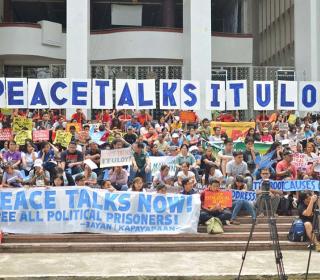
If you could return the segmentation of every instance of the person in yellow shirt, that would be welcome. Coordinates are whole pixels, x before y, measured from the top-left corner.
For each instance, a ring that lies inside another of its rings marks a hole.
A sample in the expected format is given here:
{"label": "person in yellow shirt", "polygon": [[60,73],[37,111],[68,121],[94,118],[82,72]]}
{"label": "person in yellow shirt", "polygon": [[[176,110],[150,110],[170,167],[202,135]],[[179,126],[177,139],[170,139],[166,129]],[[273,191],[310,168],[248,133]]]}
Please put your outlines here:
{"label": "person in yellow shirt", "polygon": [[179,118],[178,116],[175,116],[173,120],[173,122],[170,126],[170,131],[172,132],[176,130],[182,129],[182,123]]}
{"label": "person in yellow shirt", "polygon": [[295,116],[295,111],[288,111],[288,117],[287,121],[289,125],[295,125],[297,118],[296,114]]}

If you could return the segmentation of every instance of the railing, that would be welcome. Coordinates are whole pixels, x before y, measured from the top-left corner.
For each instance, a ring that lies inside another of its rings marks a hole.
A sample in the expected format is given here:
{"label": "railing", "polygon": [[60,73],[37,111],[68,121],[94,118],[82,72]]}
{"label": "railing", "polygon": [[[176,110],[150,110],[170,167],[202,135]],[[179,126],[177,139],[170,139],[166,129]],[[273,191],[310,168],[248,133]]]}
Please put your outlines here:
{"label": "railing", "polygon": [[3,27],[22,27],[37,28],[41,28],[41,25],[37,23],[18,22],[2,22],[4,23],[0,23],[0,28]]}
{"label": "railing", "polygon": [[[101,29],[91,30],[90,33],[91,35],[108,34],[123,32],[142,32],[146,31],[155,32],[164,32],[183,33],[183,28],[161,27],[122,27],[120,28],[115,28]],[[240,38],[253,38],[253,34],[240,33],[222,32],[212,31],[211,36],[221,37]],[[39,23],[17,22],[2,22],[4,23],[0,23],[0,28],[3,27],[22,27],[37,28],[41,28],[41,25]],[[62,33],[66,33],[64,29]]]}

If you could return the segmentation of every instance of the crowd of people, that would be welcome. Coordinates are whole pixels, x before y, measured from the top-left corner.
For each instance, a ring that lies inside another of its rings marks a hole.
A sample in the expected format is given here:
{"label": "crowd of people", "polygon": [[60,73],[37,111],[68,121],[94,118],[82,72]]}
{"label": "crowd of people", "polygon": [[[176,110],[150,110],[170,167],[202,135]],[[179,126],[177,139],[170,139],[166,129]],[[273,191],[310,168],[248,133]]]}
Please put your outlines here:
{"label": "crowd of people", "polygon": [[[209,119],[201,119],[194,113],[194,121],[184,122],[180,121],[180,112],[176,110],[163,112],[159,119],[155,119],[146,111],[133,112],[110,110],[100,110],[89,121],[81,110],[77,109],[68,122],[60,110],[15,110],[9,115],[0,114],[1,128],[11,128],[14,117],[21,116],[33,119],[33,130],[49,130],[49,141],[33,142],[31,138],[26,140],[24,145],[17,145],[13,139],[1,143],[0,159],[2,163],[0,172],[2,177],[1,188],[31,186],[85,186],[105,189],[111,192],[118,191],[127,191],[138,192],[153,191],[164,195],[168,192],[178,192],[186,195],[201,194],[202,207],[199,222],[203,224],[212,217],[217,217],[225,224],[240,224],[237,217],[241,209],[246,210],[253,220],[265,214],[261,196],[261,190],[257,190],[257,199],[255,203],[244,200],[234,200],[231,208],[224,208],[218,204],[208,208],[204,206],[205,196],[221,189],[229,189],[253,191],[253,180],[319,180],[320,176],[320,116],[309,114],[303,118],[298,117],[295,112],[276,112],[269,116],[264,112],[259,113],[256,119],[249,120],[255,122],[255,128],[251,128],[240,138],[245,144],[245,151],[234,150],[234,142],[223,130],[221,126],[212,126]],[[309,192],[284,192],[271,189],[270,194],[274,214],[290,215],[293,209],[297,208],[300,216],[305,223],[306,233],[309,239],[315,239],[312,235],[312,226],[313,206],[316,201],[316,194]],[[100,168],[101,149],[118,149],[132,147],[132,162],[130,166],[119,166],[108,168]],[[150,158],[163,156],[175,156],[175,173],[171,175],[169,166],[164,164],[156,174],[152,174]],[[269,143],[270,147],[267,153],[271,157],[268,165],[260,166],[257,160],[261,156],[255,149],[255,142]],[[69,127],[72,138],[66,147],[53,143],[57,131],[66,129],[68,123],[72,123]],[[238,116],[231,113],[222,113],[213,117],[215,121],[239,122]],[[293,163],[293,153],[304,154],[306,166],[298,167]],[[85,139],[79,137],[76,127],[88,132]],[[223,143],[223,148],[218,152],[211,143]],[[91,135],[98,131],[100,135],[99,139],[92,139]],[[95,163],[95,168],[87,161]]]}

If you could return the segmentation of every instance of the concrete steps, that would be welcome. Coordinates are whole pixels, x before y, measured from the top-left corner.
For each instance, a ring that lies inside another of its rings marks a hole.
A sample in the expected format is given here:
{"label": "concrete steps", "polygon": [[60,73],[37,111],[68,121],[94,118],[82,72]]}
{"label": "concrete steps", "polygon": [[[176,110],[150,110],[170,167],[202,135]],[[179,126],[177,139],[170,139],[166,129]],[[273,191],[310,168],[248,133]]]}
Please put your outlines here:
{"label": "concrete steps", "polygon": [[[240,225],[230,225],[224,227],[225,233],[216,235],[206,234],[206,226],[199,226],[198,230],[199,234],[188,234],[172,235],[168,234],[142,235],[137,234],[133,235],[123,234],[116,235],[104,234],[72,233],[74,234],[53,234],[39,235],[5,234],[2,245],[0,243],[0,253],[50,253],[79,252],[158,252],[165,251],[169,252],[180,251],[244,251],[251,227],[251,217],[239,217]],[[272,250],[272,244],[270,240],[270,236],[268,222],[266,218],[258,218],[253,237],[249,250]],[[293,243],[287,241],[287,235],[292,221],[295,217],[277,217],[277,224],[278,232],[281,248],[284,250],[303,250],[307,248],[307,243]]]}
{"label": "concrete steps", "polygon": [[[250,232],[228,232],[226,233],[214,235],[205,233],[171,235],[167,234],[145,235],[115,235],[93,234],[61,234],[39,235],[5,235],[4,240],[4,244],[13,243],[55,243],[72,242],[79,243],[83,242],[94,243],[103,242],[107,243],[124,242],[171,242],[179,242],[188,241],[192,242],[209,241],[247,241]],[[268,241],[270,236],[268,232],[254,232],[253,239],[255,241]],[[287,232],[279,232],[279,240],[287,240]]]}
{"label": "concrete steps", "polygon": [[[251,228],[251,225],[249,224],[242,224],[240,225],[233,225],[225,226],[224,229],[225,232],[249,232]],[[269,225],[267,224],[259,224],[255,226],[255,232],[269,232]],[[278,231],[288,232],[291,226],[291,223],[284,223],[282,224],[277,224],[277,227]],[[199,226],[198,231],[198,232],[202,233],[206,233],[208,231],[207,230],[206,226]]]}
{"label": "concrete steps", "polygon": [[[73,243],[75,242],[55,243],[5,243],[0,246],[0,253],[60,253],[83,252],[168,252],[191,251],[241,251],[245,249],[246,242],[242,241],[198,241],[194,242],[115,242],[111,243],[99,242],[91,243],[85,242]],[[272,250],[272,244],[268,241],[252,241],[249,248],[251,251]],[[305,250],[308,246],[304,243],[293,243],[286,241],[281,241],[280,244],[282,250]]]}

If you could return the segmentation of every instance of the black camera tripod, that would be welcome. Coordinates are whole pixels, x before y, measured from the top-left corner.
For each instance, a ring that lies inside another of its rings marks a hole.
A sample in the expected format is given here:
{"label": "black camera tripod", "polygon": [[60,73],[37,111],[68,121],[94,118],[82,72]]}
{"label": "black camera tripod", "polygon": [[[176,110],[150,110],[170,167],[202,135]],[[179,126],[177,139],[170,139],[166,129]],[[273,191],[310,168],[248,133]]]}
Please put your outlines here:
{"label": "black camera tripod", "polygon": [[[280,280],[286,280],[288,279],[285,273],[284,268],[283,261],[283,257],[280,246],[277,228],[276,223],[276,219],[273,212],[271,204],[271,199],[270,195],[268,191],[263,191],[261,195],[262,202],[261,204],[265,206],[266,211],[266,215],[268,220],[269,229],[270,233],[270,237],[272,241],[272,247],[274,251],[276,264],[277,268],[278,278]],[[238,276],[235,280],[240,280],[242,270],[250,242],[252,239],[256,223],[256,220],[253,220],[248,240],[246,246],[245,251],[242,257],[242,262]]]}
{"label": "black camera tripod", "polygon": [[[317,239],[319,235],[319,211],[320,211],[318,206],[319,200],[319,196],[318,194],[317,199],[313,206],[313,211],[314,215],[313,216],[312,231],[312,235],[314,235],[314,238]],[[310,264],[312,251],[313,247],[313,241],[311,238],[309,245],[309,254],[308,259],[307,268],[305,276],[305,280],[309,279],[308,278]]]}

